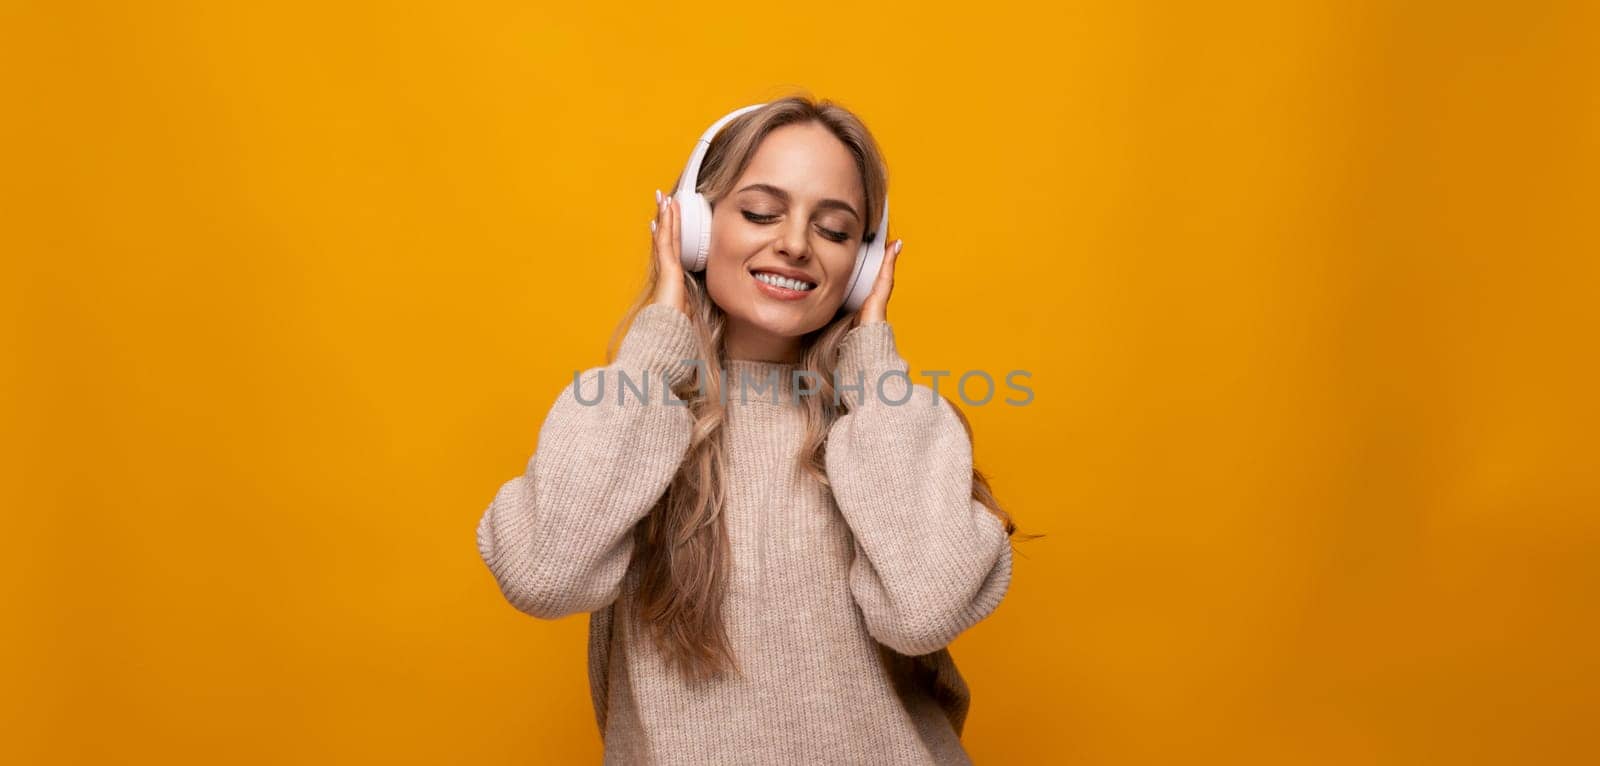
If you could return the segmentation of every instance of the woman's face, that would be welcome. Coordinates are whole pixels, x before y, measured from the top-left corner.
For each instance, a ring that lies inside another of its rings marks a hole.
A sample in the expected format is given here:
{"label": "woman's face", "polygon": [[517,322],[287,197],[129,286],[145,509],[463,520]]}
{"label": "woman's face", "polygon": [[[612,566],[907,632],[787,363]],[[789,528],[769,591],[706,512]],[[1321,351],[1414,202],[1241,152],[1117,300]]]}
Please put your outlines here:
{"label": "woman's face", "polygon": [[864,231],[864,188],[854,159],[846,145],[819,123],[789,124],[773,130],[763,140],[732,191],[717,201],[713,210],[706,280],[710,296],[728,316],[729,332],[752,340],[794,338],[827,325],[841,306]]}

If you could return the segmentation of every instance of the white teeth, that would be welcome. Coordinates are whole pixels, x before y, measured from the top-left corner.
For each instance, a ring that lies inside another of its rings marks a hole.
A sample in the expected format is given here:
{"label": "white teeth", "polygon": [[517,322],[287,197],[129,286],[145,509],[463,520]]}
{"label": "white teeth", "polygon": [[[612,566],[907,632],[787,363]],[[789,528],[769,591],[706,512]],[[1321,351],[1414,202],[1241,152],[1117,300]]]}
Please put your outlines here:
{"label": "white teeth", "polygon": [[798,291],[808,291],[814,288],[815,285],[790,278],[764,272],[757,272],[753,275],[759,280],[777,286]]}

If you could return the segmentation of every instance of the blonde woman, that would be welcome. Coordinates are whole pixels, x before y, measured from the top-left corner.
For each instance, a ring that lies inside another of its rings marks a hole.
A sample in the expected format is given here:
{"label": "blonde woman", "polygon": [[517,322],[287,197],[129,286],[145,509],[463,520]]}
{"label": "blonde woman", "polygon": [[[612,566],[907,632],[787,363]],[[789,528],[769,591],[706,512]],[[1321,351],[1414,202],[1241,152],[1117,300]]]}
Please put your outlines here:
{"label": "blonde woman", "polygon": [[658,191],[647,286],[614,333],[606,364],[577,375],[550,409],[525,472],[501,486],[477,527],[477,545],[503,594],[518,610],[546,620],[588,612],[590,690],[608,764],[969,764],[960,740],[970,696],[946,646],[997,608],[1010,583],[1014,526],[973,466],[970,427],[958,407],[910,378],[886,316],[900,241],[886,248],[879,273],[859,311],[840,311],[862,240],[877,230],[888,182],[878,147],[860,119],[836,104],[797,96],[771,102],[727,122],[707,148],[696,188],[711,204],[710,246],[704,271],[685,271],[680,255],[681,206]]}

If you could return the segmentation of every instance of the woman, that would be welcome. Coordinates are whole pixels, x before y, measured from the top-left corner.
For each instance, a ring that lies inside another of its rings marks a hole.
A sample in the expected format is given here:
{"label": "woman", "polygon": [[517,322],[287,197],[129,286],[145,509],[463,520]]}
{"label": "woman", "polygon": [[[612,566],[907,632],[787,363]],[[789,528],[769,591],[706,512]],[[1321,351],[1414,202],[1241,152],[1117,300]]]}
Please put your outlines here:
{"label": "woman", "polygon": [[704,272],[686,272],[680,260],[679,204],[658,192],[647,287],[619,327],[620,349],[567,386],[548,414],[526,472],[502,486],[476,529],[479,549],[506,598],[521,611],[546,620],[588,611],[590,688],[608,763],[803,763],[942,764],[970,762],[959,741],[970,697],[946,645],[995,609],[1010,585],[1013,524],[972,464],[970,428],[957,407],[920,384],[902,405],[910,378],[883,374],[908,371],[885,316],[900,242],[887,248],[877,279],[859,311],[840,312],[861,240],[876,230],[888,183],[878,148],[862,122],[838,105],[791,96],[728,121],[708,147],[697,189],[712,204],[711,245]]}

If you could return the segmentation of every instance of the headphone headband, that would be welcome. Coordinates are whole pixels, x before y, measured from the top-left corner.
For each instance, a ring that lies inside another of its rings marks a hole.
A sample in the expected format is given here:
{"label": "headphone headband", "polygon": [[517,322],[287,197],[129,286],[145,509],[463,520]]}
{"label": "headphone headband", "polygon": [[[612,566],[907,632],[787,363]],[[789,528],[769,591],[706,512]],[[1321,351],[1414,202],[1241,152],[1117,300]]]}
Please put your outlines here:
{"label": "headphone headband", "polygon": [[742,114],[761,108],[765,103],[759,103],[735,110],[719,119],[706,130],[698,140],[679,182],[678,192],[695,192],[703,160],[711,142],[724,125]]}

